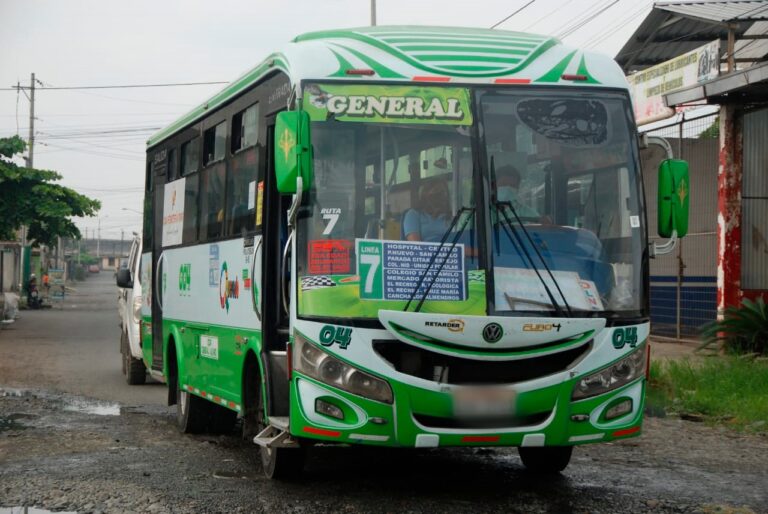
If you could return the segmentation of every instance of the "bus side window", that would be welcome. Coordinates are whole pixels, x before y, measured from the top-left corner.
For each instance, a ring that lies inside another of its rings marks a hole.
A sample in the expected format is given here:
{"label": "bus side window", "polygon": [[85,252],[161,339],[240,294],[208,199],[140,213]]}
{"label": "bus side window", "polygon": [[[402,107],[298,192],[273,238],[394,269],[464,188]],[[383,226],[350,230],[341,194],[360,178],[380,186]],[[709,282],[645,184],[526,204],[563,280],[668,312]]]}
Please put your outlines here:
{"label": "bus side window", "polygon": [[258,140],[259,104],[257,103],[233,116],[232,123],[231,157],[227,175],[226,224],[226,231],[227,235],[239,236],[252,231],[256,228],[257,210],[259,194],[259,153],[256,144]]}
{"label": "bus side window", "polygon": [[225,149],[226,141],[226,123],[222,122],[208,129],[203,133],[203,152],[205,168],[201,171],[200,186],[200,214],[199,241],[215,240],[223,235],[224,223],[226,164],[224,160],[226,153]]}
{"label": "bus side window", "polygon": [[197,172],[199,164],[199,148],[200,138],[196,137],[182,145],[180,154],[181,160],[181,175],[186,178],[185,184],[184,217],[182,240],[183,245],[197,241],[198,209],[199,175]]}

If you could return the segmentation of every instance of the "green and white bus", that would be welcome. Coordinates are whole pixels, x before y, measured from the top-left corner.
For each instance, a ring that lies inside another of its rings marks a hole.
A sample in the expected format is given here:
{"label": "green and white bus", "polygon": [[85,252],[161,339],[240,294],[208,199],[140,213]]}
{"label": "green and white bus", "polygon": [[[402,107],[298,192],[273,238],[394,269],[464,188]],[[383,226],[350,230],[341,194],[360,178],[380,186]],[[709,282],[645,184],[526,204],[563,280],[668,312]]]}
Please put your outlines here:
{"label": "green and white bus", "polygon": [[[148,370],[169,385],[169,403],[178,405],[178,426],[185,432],[231,430],[240,417],[245,435],[259,445],[268,477],[292,476],[301,470],[306,449],[316,442],[401,447],[516,446],[526,468],[559,472],[568,464],[573,446],[634,436],[640,434],[648,360],[649,310],[648,261],[654,250],[649,246],[636,131],[627,86],[620,68],[608,57],[566,47],[552,37],[514,32],[434,27],[371,27],[304,34],[148,141],[142,267],[142,350]],[[669,160],[660,167],[660,235],[673,237],[685,235],[688,178],[685,162]]]}

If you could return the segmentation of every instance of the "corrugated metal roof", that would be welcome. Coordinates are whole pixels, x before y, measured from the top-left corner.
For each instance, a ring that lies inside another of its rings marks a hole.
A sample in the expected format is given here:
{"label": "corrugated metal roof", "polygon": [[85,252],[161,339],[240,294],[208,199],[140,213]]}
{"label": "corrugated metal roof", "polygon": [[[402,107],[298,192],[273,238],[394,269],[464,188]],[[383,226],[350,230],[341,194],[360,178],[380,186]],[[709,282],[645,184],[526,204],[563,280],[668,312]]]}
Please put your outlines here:
{"label": "corrugated metal roof", "polygon": [[751,36],[768,34],[768,0],[733,0],[729,1],[656,2],[653,9],[615,57],[626,73],[640,70],[665,61],[701,46],[714,40],[722,40],[721,56],[726,52],[725,43],[728,33],[728,23],[735,25],[734,30],[736,38],[735,55],[736,59],[760,59],[768,55],[768,40],[754,39],[740,39],[746,35]]}
{"label": "corrugated metal roof", "polygon": [[732,0],[730,1],[706,1],[684,2],[657,2],[654,7],[663,10],[680,14],[687,17],[723,23],[727,22],[768,20],[768,3],[764,0]]}

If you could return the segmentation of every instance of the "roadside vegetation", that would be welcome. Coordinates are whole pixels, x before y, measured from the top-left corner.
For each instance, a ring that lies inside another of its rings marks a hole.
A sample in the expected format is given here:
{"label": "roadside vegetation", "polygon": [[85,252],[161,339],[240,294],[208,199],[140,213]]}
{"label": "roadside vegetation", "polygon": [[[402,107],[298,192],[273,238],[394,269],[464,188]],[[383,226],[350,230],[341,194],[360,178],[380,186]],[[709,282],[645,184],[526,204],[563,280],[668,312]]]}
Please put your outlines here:
{"label": "roadside vegetation", "polygon": [[751,355],[722,355],[700,359],[688,359],[651,362],[650,385],[647,399],[649,411],[653,414],[679,415],[684,419],[728,426],[739,431],[758,433],[768,433],[768,358]]}

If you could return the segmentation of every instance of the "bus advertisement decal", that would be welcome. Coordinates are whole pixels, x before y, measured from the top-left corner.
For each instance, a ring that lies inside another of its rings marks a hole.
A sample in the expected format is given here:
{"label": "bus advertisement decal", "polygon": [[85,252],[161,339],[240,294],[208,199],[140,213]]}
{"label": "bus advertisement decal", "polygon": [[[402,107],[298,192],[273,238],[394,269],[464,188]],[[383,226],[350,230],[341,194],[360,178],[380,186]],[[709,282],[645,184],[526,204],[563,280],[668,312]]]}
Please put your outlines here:
{"label": "bus advertisement decal", "polygon": [[211,244],[209,248],[209,287],[213,288],[218,287],[219,283],[219,262],[220,250],[218,244]]}
{"label": "bus advertisement decal", "polygon": [[309,274],[313,275],[346,274],[350,273],[351,267],[350,251],[351,251],[351,242],[347,240],[317,240],[309,241],[308,248]]}
{"label": "bus advertisement decal", "polygon": [[303,107],[313,121],[325,121],[332,118],[338,121],[389,123],[460,125],[472,125],[469,90],[465,88],[451,87],[380,86],[372,85],[326,85],[310,84],[305,90]]}
{"label": "bus advertisement decal", "polygon": [[185,178],[182,178],[164,185],[164,199],[162,225],[162,247],[178,245],[182,243],[182,234],[184,218]]}

